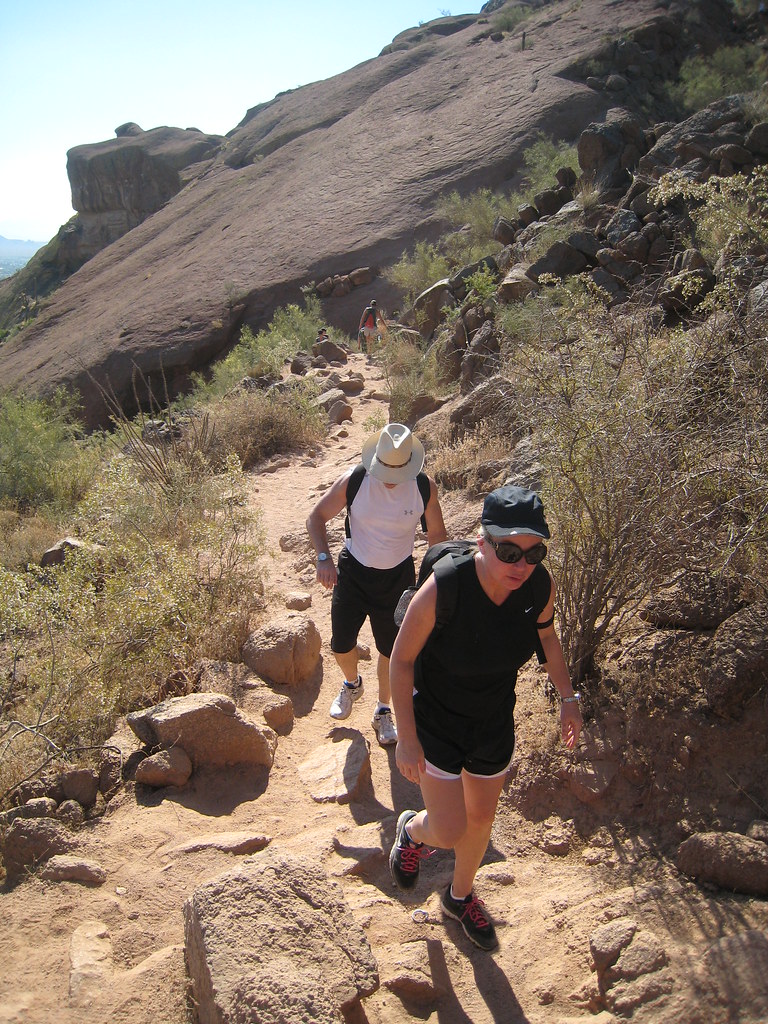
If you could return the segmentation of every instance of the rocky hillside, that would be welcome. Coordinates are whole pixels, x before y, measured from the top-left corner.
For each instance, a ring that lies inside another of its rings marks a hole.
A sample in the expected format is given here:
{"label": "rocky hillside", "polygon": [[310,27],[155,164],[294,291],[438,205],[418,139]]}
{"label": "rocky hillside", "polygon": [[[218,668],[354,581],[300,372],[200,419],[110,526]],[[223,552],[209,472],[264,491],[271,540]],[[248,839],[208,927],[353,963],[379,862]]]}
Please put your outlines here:
{"label": "rocky hillside", "polygon": [[[478,16],[446,18],[400,35],[378,57],[329,80],[288,92],[252,110],[224,141],[190,130],[121,128],[115,140],[71,150],[69,166],[77,217],[31,268],[45,292],[63,272],[72,275],[38,307],[36,317],[0,346],[0,372],[5,383],[45,391],[60,383],[80,390],[88,424],[104,423],[107,413],[94,382],[109,383],[126,407],[132,404],[131,376],[135,365],[151,375],[162,367],[172,390],[183,387],[191,370],[202,367],[235,341],[243,324],[261,326],[276,307],[299,298],[301,286],[362,267],[371,267],[364,293],[343,287],[325,301],[325,319],[344,330],[354,330],[362,303],[372,296],[400,304],[379,273],[417,239],[435,237],[440,228],[434,209],[445,191],[511,187],[519,178],[522,151],[539,135],[574,142],[586,124],[603,121],[609,109],[620,104],[649,124],[666,117],[665,87],[692,46],[710,49],[732,37],[732,12],[725,0],[579,0],[533,5],[527,18],[508,31],[495,18],[520,5],[509,1]],[[38,285],[28,278],[1,286],[0,301],[8,316],[33,312],[29,295]],[[131,185],[121,192],[115,177],[128,167]],[[139,188],[139,176],[150,175],[151,187]]]}

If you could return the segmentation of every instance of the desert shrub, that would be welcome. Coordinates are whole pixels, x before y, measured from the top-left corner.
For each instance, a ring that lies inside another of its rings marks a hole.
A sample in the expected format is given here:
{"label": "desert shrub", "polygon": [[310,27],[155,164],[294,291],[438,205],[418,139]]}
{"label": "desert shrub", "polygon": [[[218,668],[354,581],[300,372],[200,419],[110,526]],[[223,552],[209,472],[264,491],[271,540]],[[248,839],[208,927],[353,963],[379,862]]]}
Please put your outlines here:
{"label": "desert shrub", "polygon": [[525,7],[515,7],[508,10],[498,12],[491,18],[491,26],[493,31],[498,32],[511,32],[531,15],[531,11]]}
{"label": "desert shrub", "polygon": [[382,350],[382,367],[390,396],[390,420],[394,422],[411,423],[413,411],[420,397],[437,392],[437,368],[434,350],[423,351],[421,347],[407,338],[401,336],[392,338]]}
{"label": "desert shrub", "polygon": [[735,350],[720,321],[708,331],[657,332],[642,310],[615,318],[585,293],[558,291],[557,301],[548,295],[498,319],[516,332],[504,344],[504,368],[520,417],[533,428],[536,453],[545,470],[543,491],[553,536],[551,557],[558,588],[558,618],[563,645],[576,683],[591,675],[600,646],[617,633],[647,595],[685,569],[740,573],[757,588],[766,558],[764,541],[757,543],[768,495],[764,406],[753,399],[766,385],[759,355],[759,331],[753,334],[753,351]]}
{"label": "desert shrub", "polygon": [[672,98],[689,112],[694,112],[725,96],[757,89],[760,85],[765,73],[761,51],[756,45],[747,44],[739,46],[721,47],[710,55],[689,57],[681,65],[678,82],[671,89]]}
{"label": "desert shrub", "polygon": [[488,303],[495,295],[498,283],[497,279],[488,267],[483,266],[470,275],[466,280],[467,288],[467,298],[476,297],[481,303]]}
{"label": "desert shrub", "polygon": [[384,271],[386,279],[401,291],[407,304],[412,305],[418,295],[436,281],[448,276],[451,270],[447,259],[433,243],[417,242],[412,255],[404,253],[400,260]]}
{"label": "desert shrub", "polygon": [[509,470],[510,432],[502,426],[500,409],[499,415],[458,438],[447,435],[430,451],[430,471],[441,486],[447,490],[465,490],[474,494],[483,494],[501,485]]}
{"label": "desert shrub", "polygon": [[61,389],[48,399],[10,394],[0,395],[0,502],[16,502],[22,507],[48,505],[64,508],[71,507],[86,490],[95,472],[99,457],[98,445],[82,441],[80,425],[76,419],[76,402]]}
{"label": "desert shrub", "polygon": [[486,188],[478,190],[464,197],[455,191],[442,198],[438,206],[438,215],[455,230],[441,238],[440,248],[445,252],[452,270],[474,263],[500,247],[493,239],[493,225],[498,216],[517,216],[513,209],[514,199]]}
{"label": "desert shrub", "polygon": [[725,259],[750,254],[768,252],[768,168],[760,165],[751,176],[738,174],[728,178],[711,177],[706,183],[690,181],[677,172],[665,175],[650,194],[651,201],[667,204],[683,199],[688,205],[689,215],[695,226],[697,243],[713,263],[722,255]]}
{"label": "desert shrub", "polygon": [[225,394],[246,376],[257,377],[279,375],[286,358],[301,350],[310,350],[317,334],[318,327],[323,321],[319,298],[310,290],[304,290],[303,306],[291,304],[276,311],[268,327],[255,335],[248,325],[242,329],[238,343],[225,357],[214,364],[209,376],[194,375],[194,389],[186,404],[216,399]]}
{"label": "desert shrub", "polygon": [[237,455],[245,470],[276,454],[295,451],[323,437],[326,431],[326,414],[319,408],[311,404],[316,392],[308,385],[301,384],[279,394],[241,392],[221,400],[212,407],[213,433],[212,449],[220,461],[232,452]]}
{"label": "desert shrub", "polygon": [[22,570],[31,564],[39,562],[41,555],[59,539],[61,534],[56,517],[51,515],[45,510],[35,513],[22,514],[16,509],[0,508],[0,566],[12,570]]}
{"label": "desert shrub", "polygon": [[187,483],[181,466],[171,489],[146,479],[129,457],[116,457],[106,466],[100,482],[81,505],[74,529],[90,545],[59,567],[18,572],[0,569],[0,654],[3,664],[3,690],[0,705],[0,793],[5,793],[19,779],[35,772],[53,755],[63,759],[104,742],[118,714],[155,700],[161,681],[201,656],[236,660],[262,586],[254,561],[262,546],[255,522],[246,510],[239,465],[231,458],[224,473]]}
{"label": "desert shrub", "polygon": [[578,176],[580,172],[577,150],[575,146],[563,141],[558,142],[541,135],[525,151],[523,155],[525,170],[524,184],[526,197],[530,202],[536,193],[544,189],[553,187],[556,182],[555,173],[560,167],[570,166]]}

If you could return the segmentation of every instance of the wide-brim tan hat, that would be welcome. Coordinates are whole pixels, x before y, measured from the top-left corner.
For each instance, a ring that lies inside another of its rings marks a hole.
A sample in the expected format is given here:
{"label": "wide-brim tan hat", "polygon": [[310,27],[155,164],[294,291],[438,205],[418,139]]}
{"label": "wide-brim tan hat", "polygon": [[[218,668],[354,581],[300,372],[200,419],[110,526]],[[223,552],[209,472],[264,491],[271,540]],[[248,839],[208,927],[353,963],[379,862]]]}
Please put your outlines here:
{"label": "wide-brim tan hat", "polygon": [[385,483],[397,484],[415,479],[423,468],[425,457],[424,447],[407,426],[397,423],[390,423],[379,432],[371,436],[363,445],[361,460],[367,471],[373,476]]}

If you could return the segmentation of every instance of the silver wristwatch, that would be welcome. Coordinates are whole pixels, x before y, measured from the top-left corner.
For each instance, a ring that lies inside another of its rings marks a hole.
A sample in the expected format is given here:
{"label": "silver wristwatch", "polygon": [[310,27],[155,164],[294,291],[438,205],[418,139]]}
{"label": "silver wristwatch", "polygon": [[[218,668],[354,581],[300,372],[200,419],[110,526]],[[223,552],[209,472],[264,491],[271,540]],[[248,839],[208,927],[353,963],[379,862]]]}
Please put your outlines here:
{"label": "silver wristwatch", "polygon": [[320,552],[317,556],[317,562],[323,562],[328,561],[330,557],[327,552]]}

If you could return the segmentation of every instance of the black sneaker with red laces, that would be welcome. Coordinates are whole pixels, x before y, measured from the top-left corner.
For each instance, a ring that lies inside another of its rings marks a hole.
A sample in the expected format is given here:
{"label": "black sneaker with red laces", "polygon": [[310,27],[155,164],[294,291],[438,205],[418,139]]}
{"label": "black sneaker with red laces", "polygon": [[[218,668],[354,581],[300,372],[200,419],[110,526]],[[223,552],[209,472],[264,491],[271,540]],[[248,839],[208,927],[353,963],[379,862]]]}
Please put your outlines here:
{"label": "black sneaker with red laces", "polygon": [[441,905],[444,912],[459,922],[468,938],[477,946],[484,951],[491,951],[499,945],[493,924],[489,916],[485,910],[483,902],[472,894],[464,900],[456,900],[451,893],[450,883],[441,899]]}
{"label": "black sneaker with red laces", "polygon": [[410,889],[414,887],[418,879],[419,874],[420,860],[431,855],[434,851],[410,840],[405,830],[406,826],[411,819],[415,817],[417,812],[413,810],[405,810],[400,815],[398,819],[395,837],[389,858],[390,872],[395,883],[402,889]]}

